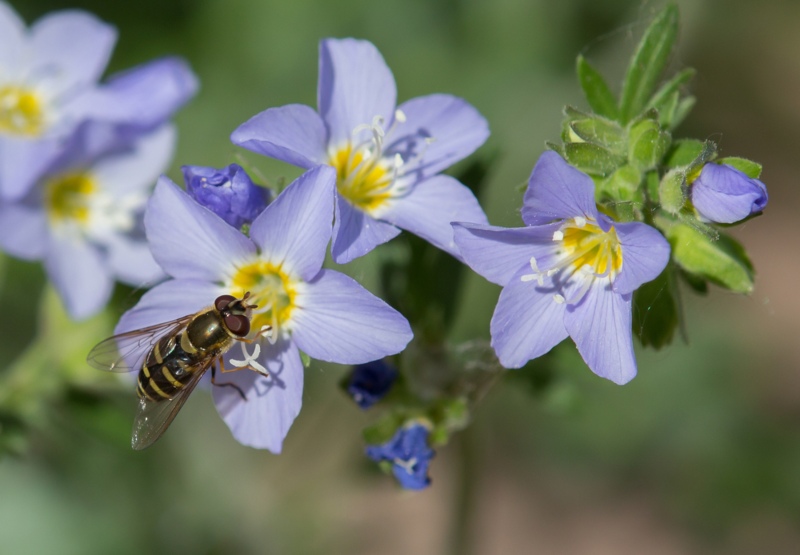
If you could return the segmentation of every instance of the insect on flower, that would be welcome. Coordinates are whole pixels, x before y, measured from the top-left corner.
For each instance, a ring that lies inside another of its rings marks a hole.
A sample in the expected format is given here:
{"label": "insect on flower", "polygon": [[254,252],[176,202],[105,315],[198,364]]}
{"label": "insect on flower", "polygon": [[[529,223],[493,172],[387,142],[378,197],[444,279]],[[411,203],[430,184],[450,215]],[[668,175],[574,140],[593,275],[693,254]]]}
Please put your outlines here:
{"label": "insect on flower", "polygon": [[[117,372],[139,371],[137,390],[139,402],[132,433],[132,448],[140,450],[152,445],[166,430],[206,371],[211,368],[212,377],[211,382],[215,385],[235,388],[245,401],[246,396],[237,385],[230,383],[217,383],[215,371],[218,365],[222,374],[247,368],[268,376],[267,370],[255,360],[260,346],[256,343],[256,353],[242,361],[230,360],[234,367],[226,369],[222,357],[237,342],[253,342],[246,337],[250,334],[252,312],[258,305],[246,304],[249,292],[239,299],[231,295],[219,295],[212,305],[192,314],[148,327],[113,336],[96,345],[87,357],[88,363],[98,369]],[[271,332],[271,326],[264,326],[256,335],[265,335]]]}

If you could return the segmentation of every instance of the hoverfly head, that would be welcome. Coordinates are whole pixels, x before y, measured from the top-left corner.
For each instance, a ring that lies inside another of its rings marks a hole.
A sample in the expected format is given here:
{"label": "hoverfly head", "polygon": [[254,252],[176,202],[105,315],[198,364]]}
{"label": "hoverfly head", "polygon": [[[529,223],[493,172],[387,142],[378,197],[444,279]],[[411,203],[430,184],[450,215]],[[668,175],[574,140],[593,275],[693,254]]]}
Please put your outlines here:
{"label": "hoverfly head", "polygon": [[241,300],[229,295],[222,295],[217,298],[214,303],[215,308],[219,311],[223,319],[225,325],[231,333],[239,337],[245,337],[249,334],[250,328],[250,314],[254,306],[243,302],[249,295],[248,291]]}

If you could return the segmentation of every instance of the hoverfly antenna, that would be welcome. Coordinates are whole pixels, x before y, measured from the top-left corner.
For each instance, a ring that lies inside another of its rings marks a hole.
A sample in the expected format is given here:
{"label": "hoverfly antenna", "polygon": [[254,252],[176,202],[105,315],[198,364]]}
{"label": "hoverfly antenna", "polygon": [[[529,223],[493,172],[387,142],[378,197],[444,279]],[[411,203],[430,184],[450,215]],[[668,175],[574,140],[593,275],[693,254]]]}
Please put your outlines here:
{"label": "hoverfly antenna", "polygon": [[241,300],[243,301],[247,299],[250,295],[250,292],[248,291],[246,291],[243,296]]}

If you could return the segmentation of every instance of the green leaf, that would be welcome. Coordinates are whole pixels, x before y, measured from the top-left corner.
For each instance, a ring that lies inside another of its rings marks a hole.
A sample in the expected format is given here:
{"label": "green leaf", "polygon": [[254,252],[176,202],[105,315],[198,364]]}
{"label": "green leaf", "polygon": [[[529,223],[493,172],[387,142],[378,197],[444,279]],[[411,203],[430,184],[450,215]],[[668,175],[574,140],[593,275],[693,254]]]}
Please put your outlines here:
{"label": "green leaf", "polygon": [[728,165],[742,172],[751,178],[756,179],[760,177],[762,169],[762,165],[750,160],[738,157],[726,157],[716,161],[719,163]]}
{"label": "green leaf", "polygon": [[754,275],[753,266],[742,246],[730,236],[720,233],[710,235],[693,226],[683,223],[677,223],[666,229],[666,235],[671,245],[673,258],[684,270],[707,279],[735,292],[748,294],[752,292]]}
{"label": "green leaf", "polygon": [[670,145],[671,137],[669,133],[662,130],[657,122],[649,119],[645,119],[632,126],[629,133],[628,156],[631,165],[642,171],[646,171],[655,168],[661,161]]}
{"label": "green leaf", "polygon": [[669,111],[669,122],[664,125],[672,130],[678,125],[674,123],[674,117],[680,98],[680,87],[693,78],[696,72],[693,68],[685,68],[664,84],[648,103],[647,107],[657,109],[661,115],[663,124],[663,118],[667,118],[665,112]]}
{"label": "green leaf", "polygon": [[614,154],[606,148],[590,143],[572,143],[564,145],[565,158],[574,166],[587,174],[604,177],[610,174],[618,167],[625,163],[625,158]]}
{"label": "green leaf", "polygon": [[619,113],[616,99],[601,74],[581,55],[579,55],[576,62],[578,78],[587,100],[591,108],[599,115],[612,119],[617,119]]}
{"label": "green leaf", "polygon": [[687,285],[698,294],[705,295],[708,293],[708,283],[705,279],[701,277],[683,270],[680,270],[680,275],[684,280]]}
{"label": "green leaf", "polygon": [[665,8],[654,20],[646,31],[640,42],[628,68],[623,84],[619,111],[621,122],[626,123],[645,108],[667,63],[677,35],[678,25],[678,7],[674,4],[668,4]]}
{"label": "green leaf", "polygon": [[571,122],[568,127],[570,131],[570,142],[589,142],[607,148],[615,153],[622,154],[625,152],[625,148],[626,142],[623,130],[616,123],[602,118],[596,117],[577,120]]}
{"label": "green leaf", "polygon": [[673,129],[679,126],[688,115],[693,108],[696,102],[696,97],[690,96],[681,100],[676,109],[672,119],[671,126]]}
{"label": "green leaf", "polygon": [[655,280],[646,283],[636,290],[633,297],[633,329],[643,345],[659,349],[671,343],[673,339],[675,331],[681,323],[681,308],[674,267],[670,264]]}
{"label": "green leaf", "polygon": [[666,129],[672,129],[672,123],[680,98],[679,93],[676,91],[666,99],[667,100],[655,108],[659,114],[659,124]]}

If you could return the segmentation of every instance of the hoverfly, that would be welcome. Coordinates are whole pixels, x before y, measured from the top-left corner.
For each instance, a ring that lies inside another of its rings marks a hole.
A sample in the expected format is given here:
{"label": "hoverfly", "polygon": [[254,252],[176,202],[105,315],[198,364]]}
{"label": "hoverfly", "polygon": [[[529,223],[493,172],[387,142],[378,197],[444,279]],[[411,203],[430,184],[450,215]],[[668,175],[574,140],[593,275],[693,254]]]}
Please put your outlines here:
{"label": "hoverfly", "polygon": [[[238,341],[251,342],[246,338],[250,331],[252,312],[258,306],[245,303],[250,294],[246,292],[242,299],[229,295],[218,296],[212,305],[192,314],[148,327],[113,336],[101,342],[90,351],[86,361],[95,368],[115,372],[139,371],[137,389],[139,401],[132,434],[132,449],[141,450],[153,444],[166,430],[206,371],[211,368],[213,385],[234,387],[246,401],[244,393],[234,383],[216,383],[215,376],[216,365],[223,373],[248,368],[267,375],[265,368],[255,368],[246,362],[230,370],[225,369],[222,356]],[[258,334],[270,331],[271,327],[265,326]]]}

